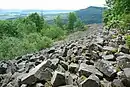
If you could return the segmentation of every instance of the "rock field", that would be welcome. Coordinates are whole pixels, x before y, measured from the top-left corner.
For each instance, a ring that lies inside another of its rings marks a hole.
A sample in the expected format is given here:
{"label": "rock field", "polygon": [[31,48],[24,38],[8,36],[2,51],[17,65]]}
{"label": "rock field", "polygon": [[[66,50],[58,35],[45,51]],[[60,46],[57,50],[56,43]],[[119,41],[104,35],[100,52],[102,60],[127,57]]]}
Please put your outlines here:
{"label": "rock field", "polygon": [[130,87],[130,49],[127,48],[125,42],[125,37],[122,35],[118,34],[118,32],[114,29],[108,32],[107,30],[103,30],[103,26],[99,24],[95,24],[93,25],[89,25],[89,29],[86,31],[84,31],[70,35],[66,40],[59,42],[55,43],[55,45],[50,48],[44,49],[38,52],[17,57],[15,59],[6,61],[0,61],[0,87]]}

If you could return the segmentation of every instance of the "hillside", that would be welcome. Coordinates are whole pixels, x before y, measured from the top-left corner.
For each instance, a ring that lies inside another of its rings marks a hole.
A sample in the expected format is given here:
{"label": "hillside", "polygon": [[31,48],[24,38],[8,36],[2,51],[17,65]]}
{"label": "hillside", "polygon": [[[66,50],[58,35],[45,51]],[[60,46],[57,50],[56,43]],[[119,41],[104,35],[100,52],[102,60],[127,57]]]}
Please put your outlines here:
{"label": "hillside", "polygon": [[[129,62],[130,54],[129,50],[125,45],[124,40],[122,35],[122,39],[117,39],[121,37],[117,31],[118,30],[113,30],[109,32],[105,30],[103,30],[103,26],[95,24],[96,25],[89,25],[89,29],[87,31],[81,32],[78,34],[72,34],[72,37],[76,37],[75,39],[71,38],[73,39],[67,41],[63,43],[57,44],[50,48],[44,49],[38,52],[21,56],[17,57],[13,60],[5,61],[0,61],[0,79],[1,77],[0,84],[1,82],[0,87],[130,87],[130,67],[129,69],[130,60]],[[82,37],[77,37],[77,35],[81,36]],[[114,34],[117,37],[113,37]],[[89,33],[84,33],[87,32]]]}
{"label": "hillside", "polygon": [[76,13],[78,16],[84,23],[89,24],[98,23],[102,23],[102,14],[104,10],[105,9],[101,7],[97,7],[91,6],[85,9],[83,9],[76,11]]}

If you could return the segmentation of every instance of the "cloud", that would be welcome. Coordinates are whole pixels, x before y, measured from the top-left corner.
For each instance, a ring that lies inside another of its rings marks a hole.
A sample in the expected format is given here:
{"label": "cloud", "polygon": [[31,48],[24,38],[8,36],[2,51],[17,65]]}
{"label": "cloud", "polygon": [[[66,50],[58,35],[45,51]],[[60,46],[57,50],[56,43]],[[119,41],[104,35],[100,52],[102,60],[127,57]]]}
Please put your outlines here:
{"label": "cloud", "polygon": [[0,8],[5,9],[48,9],[46,10],[53,9],[67,9],[65,10],[70,9],[80,9],[85,8],[89,6],[103,6],[104,3],[105,5],[105,0],[1,0],[0,3]]}

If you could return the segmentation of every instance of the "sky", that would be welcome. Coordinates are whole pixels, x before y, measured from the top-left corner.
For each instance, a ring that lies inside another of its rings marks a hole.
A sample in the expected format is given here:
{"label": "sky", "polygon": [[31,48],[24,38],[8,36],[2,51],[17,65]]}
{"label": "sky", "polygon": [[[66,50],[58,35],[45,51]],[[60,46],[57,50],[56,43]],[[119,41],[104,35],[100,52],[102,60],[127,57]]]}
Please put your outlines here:
{"label": "sky", "polygon": [[90,6],[104,6],[105,2],[105,0],[0,0],[0,9],[35,9],[50,10],[76,10],[86,8]]}

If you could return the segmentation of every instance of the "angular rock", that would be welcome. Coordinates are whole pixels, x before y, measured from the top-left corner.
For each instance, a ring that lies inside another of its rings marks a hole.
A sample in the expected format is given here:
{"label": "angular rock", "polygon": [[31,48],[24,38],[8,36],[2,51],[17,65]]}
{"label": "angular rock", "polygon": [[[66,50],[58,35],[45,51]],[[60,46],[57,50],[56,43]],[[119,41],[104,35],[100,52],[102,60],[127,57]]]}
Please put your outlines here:
{"label": "angular rock", "polygon": [[72,73],[77,73],[79,65],[74,63],[71,63],[69,66],[69,71]]}
{"label": "angular rock", "polygon": [[80,85],[80,87],[100,87],[100,81],[98,77],[92,74],[91,76],[90,76],[78,85]]}
{"label": "angular rock", "polygon": [[54,71],[56,69],[60,60],[57,58],[53,59],[51,59],[52,64],[51,62],[51,67]]}
{"label": "angular rock", "polygon": [[33,86],[31,87],[43,87],[45,86],[41,83],[37,83]]}
{"label": "angular rock", "polygon": [[118,51],[121,52],[128,54],[130,53],[130,52],[129,48],[125,47],[127,46],[121,45],[120,44]]}
{"label": "angular rock", "polygon": [[103,74],[99,71],[93,66],[91,65],[87,65],[83,63],[81,63],[78,71],[80,76],[84,75],[84,76],[88,77],[92,74],[94,74],[98,76],[99,78],[103,78]]}
{"label": "angular rock", "polygon": [[23,84],[19,87],[27,87],[27,84]]}
{"label": "angular rock", "polygon": [[129,79],[130,81],[130,68],[124,68],[123,70],[128,80]]}
{"label": "angular rock", "polygon": [[51,80],[51,83],[53,86],[54,87],[62,86],[66,84],[65,79],[65,78],[64,74],[59,72],[55,71]]}
{"label": "angular rock", "polygon": [[103,60],[99,60],[101,61],[97,61],[97,64],[96,62],[95,67],[105,75],[109,77],[114,78],[116,75],[116,69],[114,67]]}
{"label": "angular rock", "polygon": [[52,63],[48,60],[46,61],[45,61],[40,64],[34,68],[29,71],[30,72],[24,75],[26,76],[23,76],[22,80],[21,78],[21,83],[24,84],[33,84],[37,81],[39,80],[43,80],[47,81],[51,79],[52,73],[51,75],[51,70],[49,68],[51,64]]}
{"label": "angular rock", "polygon": [[114,79],[111,85],[113,86],[111,87],[125,87],[121,81],[122,80],[116,79]]}
{"label": "angular rock", "polygon": [[115,52],[117,49],[113,47],[108,46],[104,46],[103,49],[105,51]]}
{"label": "angular rock", "polygon": [[68,70],[68,63],[63,61],[60,61],[60,65],[66,70]]}
{"label": "angular rock", "polygon": [[67,85],[63,86],[58,86],[61,87],[77,87],[79,86],[70,85]]}
{"label": "angular rock", "polygon": [[114,60],[114,55],[112,54],[108,55],[104,55],[103,56],[102,55],[103,59],[108,60]]}
{"label": "angular rock", "polygon": [[122,69],[126,68],[130,68],[130,56],[128,55],[124,55],[122,56],[118,56],[116,59],[118,66]]}

